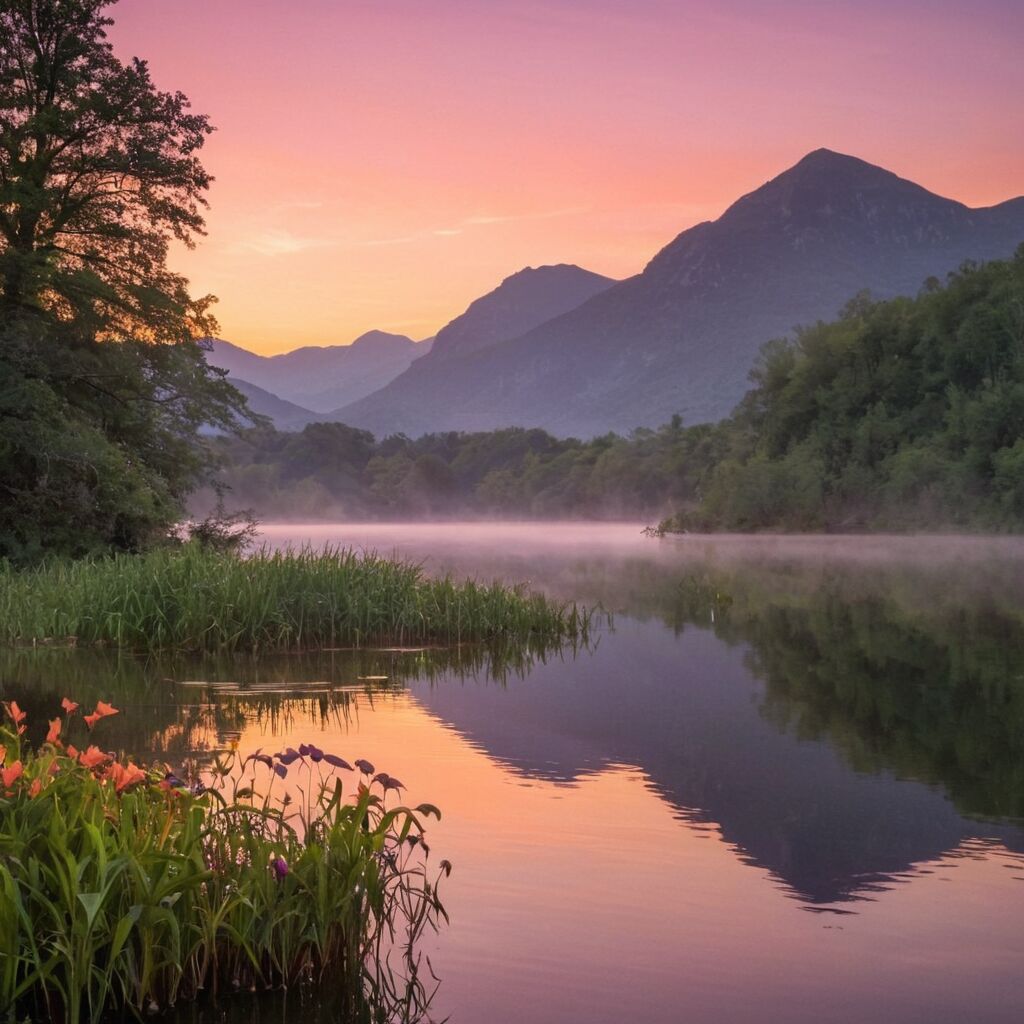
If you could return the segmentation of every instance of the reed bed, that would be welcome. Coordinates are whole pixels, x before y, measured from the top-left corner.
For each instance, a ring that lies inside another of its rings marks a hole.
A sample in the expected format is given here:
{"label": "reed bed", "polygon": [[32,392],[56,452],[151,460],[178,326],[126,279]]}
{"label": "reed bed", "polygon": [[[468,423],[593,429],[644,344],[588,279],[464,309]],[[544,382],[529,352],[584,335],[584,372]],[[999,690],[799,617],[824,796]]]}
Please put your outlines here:
{"label": "reed bed", "polygon": [[85,718],[65,699],[64,714],[51,721],[46,741],[33,750],[25,740],[24,713],[15,702],[5,705],[8,721],[0,733],[0,1021],[47,1020],[69,1024],[100,1021],[112,1013],[153,1014],[184,1000],[284,987],[301,990],[327,979],[348,1020],[417,1020],[426,1012],[432,993],[421,977],[415,941],[446,918],[436,885],[451,868],[444,861],[429,875],[423,822],[441,814],[433,805],[401,806],[402,783],[363,761],[349,762],[310,745],[269,754],[221,754],[193,778],[179,778],[165,766],[140,766],[95,746],[92,728],[118,710],[102,702]]}
{"label": "reed bed", "polygon": [[552,643],[585,637],[590,615],[572,604],[561,605],[523,588],[428,577],[417,564],[337,547],[258,551],[247,558],[191,544],[175,549],[160,549],[145,554],[52,563],[24,571],[0,564],[0,641],[8,644],[73,643],[145,650],[230,651],[281,651],[381,645],[454,645],[464,643],[541,640]]}

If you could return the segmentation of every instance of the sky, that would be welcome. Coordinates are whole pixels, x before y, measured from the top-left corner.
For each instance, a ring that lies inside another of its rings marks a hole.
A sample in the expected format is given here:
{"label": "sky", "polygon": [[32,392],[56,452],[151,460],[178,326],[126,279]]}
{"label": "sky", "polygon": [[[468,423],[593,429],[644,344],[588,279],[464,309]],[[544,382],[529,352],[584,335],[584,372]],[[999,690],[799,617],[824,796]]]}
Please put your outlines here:
{"label": "sky", "polygon": [[1024,2],[1017,0],[428,0],[119,0],[111,37],[118,55],[147,58],[159,88],[183,91],[218,128],[203,153],[214,179],[207,235],[194,251],[175,250],[172,264],[190,278],[194,294],[215,293],[222,337],[261,353],[350,342],[372,328],[425,338],[510,274],[525,267],[569,261],[618,279],[634,274],[681,230],[708,219],[821,145],[855,155],[975,207],[1024,194]]}

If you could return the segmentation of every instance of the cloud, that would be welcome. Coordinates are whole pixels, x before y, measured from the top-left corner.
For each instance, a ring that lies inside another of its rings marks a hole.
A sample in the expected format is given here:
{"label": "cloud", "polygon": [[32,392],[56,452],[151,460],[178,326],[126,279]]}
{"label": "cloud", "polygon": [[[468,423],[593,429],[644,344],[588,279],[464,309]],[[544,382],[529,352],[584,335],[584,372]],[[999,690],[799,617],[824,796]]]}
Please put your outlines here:
{"label": "cloud", "polygon": [[413,234],[404,236],[380,239],[373,239],[356,242],[352,244],[359,246],[386,246],[402,244],[415,241],[423,236],[419,234]]}
{"label": "cloud", "polygon": [[467,228],[478,227],[521,221],[542,220],[590,212],[582,206],[534,213],[502,215],[476,215],[463,219],[453,226],[430,229],[407,235],[388,238],[364,240],[351,243],[356,246],[385,246],[405,244],[423,240],[432,237],[454,237],[465,233]]}
{"label": "cloud", "polygon": [[270,208],[270,212],[275,213],[284,213],[296,211],[305,211],[318,210],[323,208],[325,204],[318,200],[296,199],[294,200],[283,200],[274,204]]}
{"label": "cloud", "polygon": [[570,207],[547,211],[508,215],[479,215],[468,218],[461,223],[467,226],[482,226],[519,221],[543,220],[575,215],[590,212],[584,207]]}
{"label": "cloud", "polygon": [[238,253],[250,253],[265,256],[283,256],[299,254],[314,249],[329,247],[337,243],[330,240],[298,236],[288,231],[272,229],[239,240],[230,247],[231,251]]}

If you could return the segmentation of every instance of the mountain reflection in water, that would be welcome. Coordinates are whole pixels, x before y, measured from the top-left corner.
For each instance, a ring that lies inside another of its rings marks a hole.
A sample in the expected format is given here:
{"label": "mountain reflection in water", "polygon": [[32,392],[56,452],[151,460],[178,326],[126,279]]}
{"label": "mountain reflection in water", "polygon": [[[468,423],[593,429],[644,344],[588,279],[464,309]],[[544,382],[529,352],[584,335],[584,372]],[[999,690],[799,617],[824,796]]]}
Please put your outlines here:
{"label": "mountain reflection in water", "polygon": [[339,540],[425,559],[427,569],[525,580],[558,596],[603,604],[615,619],[581,651],[335,652],[270,659],[144,661],[94,652],[22,651],[0,655],[3,691],[41,716],[59,696],[115,698],[126,710],[104,735],[108,742],[173,758],[202,757],[235,737],[247,748],[315,741],[349,758],[365,756],[409,785],[409,799],[436,801],[446,814],[431,836],[435,850],[455,863],[449,900],[453,923],[429,950],[442,982],[437,1009],[457,1021],[862,1021],[1011,1021],[1024,1014],[1019,978],[1024,948],[1024,548],[1019,542],[801,539],[653,541],[629,527],[542,526],[477,528],[375,526],[271,529],[270,540]]}

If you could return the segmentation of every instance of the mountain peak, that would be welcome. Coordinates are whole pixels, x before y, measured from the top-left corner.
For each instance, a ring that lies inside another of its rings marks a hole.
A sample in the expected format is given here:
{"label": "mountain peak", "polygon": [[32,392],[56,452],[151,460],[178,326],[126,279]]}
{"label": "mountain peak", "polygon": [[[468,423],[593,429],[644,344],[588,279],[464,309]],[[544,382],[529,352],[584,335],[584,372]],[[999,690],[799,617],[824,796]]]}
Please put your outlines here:
{"label": "mountain peak", "polygon": [[505,278],[498,287],[471,303],[469,307],[439,332],[429,358],[435,361],[456,354],[464,355],[518,336],[549,320],[573,309],[617,282],[573,264],[563,264],[528,266]]}
{"label": "mountain peak", "polygon": [[386,345],[396,345],[403,348],[416,344],[413,340],[407,336],[373,329],[357,337],[350,345],[352,349]]}
{"label": "mountain peak", "polygon": [[902,178],[890,171],[861,159],[820,147],[809,153],[792,166],[733,204],[722,217],[723,222],[738,212],[754,208],[783,207],[787,210],[812,205],[817,208],[841,206],[851,204],[861,207],[866,196],[874,202],[890,198],[895,201],[931,204],[948,204],[952,201],[939,197],[913,182]]}

